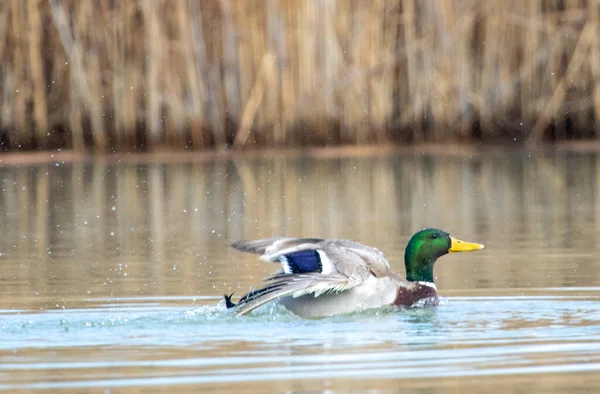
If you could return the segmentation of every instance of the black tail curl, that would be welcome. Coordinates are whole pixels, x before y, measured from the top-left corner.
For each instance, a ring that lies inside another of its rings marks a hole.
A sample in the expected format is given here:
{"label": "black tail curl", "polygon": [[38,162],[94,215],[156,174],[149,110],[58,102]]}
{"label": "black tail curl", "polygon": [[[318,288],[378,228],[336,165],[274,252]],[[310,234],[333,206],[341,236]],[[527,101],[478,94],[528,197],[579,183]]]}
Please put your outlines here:
{"label": "black tail curl", "polygon": [[235,308],[238,305],[232,301],[232,297],[234,293],[232,293],[228,295],[225,294],[223,297],[224,297],[224,301],[227,309]]}

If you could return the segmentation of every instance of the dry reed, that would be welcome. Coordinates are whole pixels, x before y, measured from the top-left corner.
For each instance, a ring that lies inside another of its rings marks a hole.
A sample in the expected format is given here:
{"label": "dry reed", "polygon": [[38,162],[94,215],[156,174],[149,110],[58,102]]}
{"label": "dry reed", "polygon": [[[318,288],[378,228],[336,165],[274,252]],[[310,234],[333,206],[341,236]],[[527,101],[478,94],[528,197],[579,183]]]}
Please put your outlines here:
{"label": "dry reed", "polygon": [[275,0],[140,0],[134,1],[10,0],[0,2],[0,144],[5,150],[61,148],[98,151],[117,150],[196,149],[227,147],[379,143],[513,138],[533,141],[546,138],[597,137],[595,128],[600,118],[600,6],[594,0],[475,1],[440,0],[423,2],[415,0],[333,1]]}

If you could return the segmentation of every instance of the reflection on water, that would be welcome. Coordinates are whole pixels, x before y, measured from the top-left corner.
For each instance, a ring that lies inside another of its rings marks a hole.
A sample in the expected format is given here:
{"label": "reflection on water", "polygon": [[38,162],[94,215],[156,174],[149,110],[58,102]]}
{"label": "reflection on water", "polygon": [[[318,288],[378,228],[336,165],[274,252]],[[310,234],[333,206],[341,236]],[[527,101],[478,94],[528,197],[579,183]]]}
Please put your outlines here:
{"label": "reflection on water", "polygon": [[[600,289],[597,248],[600,239],[599,157],[592,153],[494,152],[469,156],[411,154],[345,158],[257,158],[181,164],[55,164],[0,167],[0,263],[0,389],[37,388],[52,390],[93,387],[164,388],[165,392],[220,389],[292,390],[411,387],[443,391],[469,387],[470,376],[493,391],[509,387],[533,388],[542,373],[555,392],[600,386]],[[446,300],[438,309],[372,313],[306,321],[274,306],[250,317],[236,318],[217,305],[221,293],[242,293],[277,268],[227,248],[231,240],[279,235],[351,238],[373,245],[384,251],[395,269],[403,273],[403,247],[412,233],[424,227],[441,227],[457,237],[487,244],[484,253],[444,256],[436,266],[437,284]]]}

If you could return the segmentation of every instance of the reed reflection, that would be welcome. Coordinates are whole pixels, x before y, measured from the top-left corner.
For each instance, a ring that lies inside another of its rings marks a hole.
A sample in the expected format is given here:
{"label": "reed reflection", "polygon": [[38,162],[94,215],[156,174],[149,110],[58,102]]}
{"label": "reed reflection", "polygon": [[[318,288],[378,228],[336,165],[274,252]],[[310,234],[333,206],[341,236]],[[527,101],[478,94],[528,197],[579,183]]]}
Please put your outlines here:
{"label": "reed reflection", "polygon": [[53,308],[62,299],[80,303],[81,297],[188,294],[215,295],[247,287],[276,268],[255,261],[252,257],[233,253],[227,246],[232,240],[282,235],[350,238],[374,245],[384,251],[396,269],[402,271],[404,244],[415,230],[430,226],[447,229],[455,235],[487,244],[486,253],[445,261],[436,268],[441,289],[574,286],[600,285],[596,262],[598,231],[598,157],[594,154],[567,153],[531,154],[516,152],[465,157],[422,155],[320,159],[301,158],[253,159],[183,164],[160,164],[119,165],[96,163],[29,166],[5,166],[1,168],[0,219],[5,231],[0,240],[0,258],[5,266],[0,293],[3,305],[40,305]]}

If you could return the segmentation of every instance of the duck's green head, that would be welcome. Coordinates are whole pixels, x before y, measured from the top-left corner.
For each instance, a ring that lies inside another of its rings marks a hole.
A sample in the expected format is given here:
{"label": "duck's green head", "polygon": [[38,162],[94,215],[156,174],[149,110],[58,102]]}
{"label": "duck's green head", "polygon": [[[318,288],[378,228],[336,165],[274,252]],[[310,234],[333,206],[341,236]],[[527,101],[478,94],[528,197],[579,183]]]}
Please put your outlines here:
{"label": "duck's green head", "polygon": [[405,263],[407,280],[412,281],[420,281],[433,283],[433,268],[435,263],[438,258],[450,252],[462,252],[479,250],[484,248],[483,244],[464,242],[452,237],[447,233],[441,230],[429,228],[420,231],[413,235],[406,247],[405,252]]}

